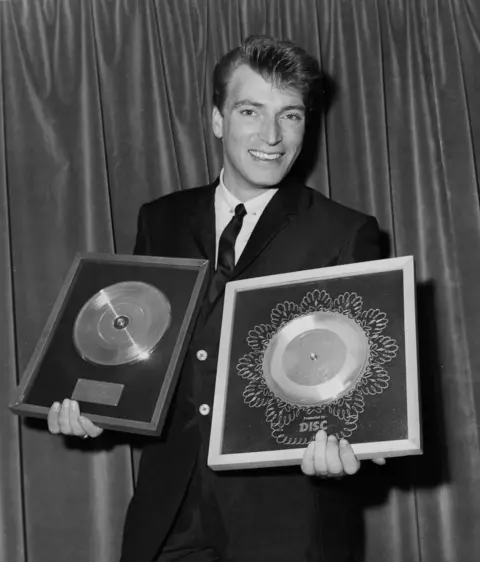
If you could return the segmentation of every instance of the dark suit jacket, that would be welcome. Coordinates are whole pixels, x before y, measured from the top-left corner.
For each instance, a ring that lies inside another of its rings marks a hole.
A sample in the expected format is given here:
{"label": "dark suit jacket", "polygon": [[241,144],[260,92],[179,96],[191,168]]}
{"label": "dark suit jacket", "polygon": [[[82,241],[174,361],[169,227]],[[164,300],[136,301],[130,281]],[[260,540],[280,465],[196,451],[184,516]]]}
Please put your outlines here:
{"label": "dark suit jacket", "polygon": [[[201,404],[212,405],[223,300],[223,291],[211,305],[203,305],[184,364],[176,394],[161,438],[143,451],[136,490],[129,508],[125,527],[122,562],[150,562],[161,547],[183,498],[195,465],[203,474],[219,508],[204,522],[220,547],[226,543],[226,532],[231,550],[243,561],[301,562],[305,560],[322,560],[333,562],[350,559],[349,524],[353,523],[350,498],[338,481],[306,478],[298,467],[270,470],[254,470],[214,473],[206,467],[211,416],[200,415],[198,409]],[[235,268],[232,280],[303,270],[379,258],[379,232],[376,220],[331,201],[316,191],[288,179],[284,182],[263,213]],[[140,209],[135,253],[145,255],[209,259],[213,269],[215,256],[215,229],[214,200],[216,182],[209,186],[173,193],[145,205]],[[206,350],[207,360],[196,359],[196,350]]]}

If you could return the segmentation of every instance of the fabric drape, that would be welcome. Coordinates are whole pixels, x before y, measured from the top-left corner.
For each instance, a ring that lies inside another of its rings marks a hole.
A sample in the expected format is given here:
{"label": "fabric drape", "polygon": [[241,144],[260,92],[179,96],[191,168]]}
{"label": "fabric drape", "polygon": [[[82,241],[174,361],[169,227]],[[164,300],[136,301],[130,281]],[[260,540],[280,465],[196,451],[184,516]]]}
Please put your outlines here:
{"label": "fabric drape", "polygon": [[377,216],[383,230],[387,255],[415,255],[418,281],[417,306],[425,449],[423,457],[390,460],[384,469],[361,468],[368,483],[360,500],[365,506],[365,562],[474,562],[480,553],[480,346],[480,297],[477,289],[480,266],[480,4],[471,0],[0,0],[0,401],[0,559],[11,562],[86,561],[112,562],[118,559],[124,515],[134,485],[135,467],[143,439],[107,432],[96,441],[82,442],[49,435],[44,420],[20,420],[7,409],[9,398],[26,367],[76,252],[132,252],[138,209],[143,202],[168,193],[205,184],[219,175],[222,148],[210,129],[213,66],[221,55],[253,32],[292,39],[318,57],[331,79],[327,93],[331,105],[307,151],[308,184],[342,203]]}

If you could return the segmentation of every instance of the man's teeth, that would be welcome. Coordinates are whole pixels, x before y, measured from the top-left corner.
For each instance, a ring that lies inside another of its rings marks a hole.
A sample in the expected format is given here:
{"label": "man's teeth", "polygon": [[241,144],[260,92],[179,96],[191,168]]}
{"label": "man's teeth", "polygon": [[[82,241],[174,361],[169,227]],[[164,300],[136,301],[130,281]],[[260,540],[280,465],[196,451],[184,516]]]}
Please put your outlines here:
{"label": "man's teeth", "polygon": [[267,153],[259,151],[253,150],[248,151],[255,157],[262,160],[275,160],[281,157],[283,153]]}

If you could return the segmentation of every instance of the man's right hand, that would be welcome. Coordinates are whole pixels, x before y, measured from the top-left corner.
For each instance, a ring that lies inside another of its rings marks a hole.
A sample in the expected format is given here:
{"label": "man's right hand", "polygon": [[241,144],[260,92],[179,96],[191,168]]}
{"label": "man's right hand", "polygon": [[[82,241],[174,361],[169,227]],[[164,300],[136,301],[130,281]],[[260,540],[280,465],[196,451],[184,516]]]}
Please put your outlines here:
{"label": "man's right hand", "polygon": [[81,415],[78,402],[69,399],[65,399],[62,404],[55,402],[51,407],[48,414],[48,425],[49,431],[53,434],[73,435],[80,437],[98,437],[104,430],[97,426],[85,417]]}

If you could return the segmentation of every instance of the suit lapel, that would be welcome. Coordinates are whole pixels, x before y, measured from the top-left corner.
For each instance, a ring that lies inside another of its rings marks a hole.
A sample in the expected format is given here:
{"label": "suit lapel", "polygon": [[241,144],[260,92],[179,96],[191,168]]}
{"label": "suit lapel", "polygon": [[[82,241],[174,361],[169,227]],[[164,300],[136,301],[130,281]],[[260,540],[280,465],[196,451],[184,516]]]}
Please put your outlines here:
{"label": "suit lapel", "polygon": [[[236,279],[261,253],[282,229],[286,227],[297,213],[303,190],[301,185],[291,180],[285,180],[279,187],[278,191],[264,210],[239,260],[236,265],[230,280]],[[206,196],[202,196],[198,201],[191,227],[194,241],[199,250],[202,257],[209,260],[209,268],[211,277],[215,272],[215,257],[216,253],[215,240],[215,189],[218,184],[218,179],[210,186]],[[211,297],[211,306],[219,298],[221,291]],[[205,314],[210,314],[206,309]]]}
{"label": "suit lapel", "polygon": [[300,198],[302,191],[302,186],[291,180],[285,182],[279,187],[278,191],[264,210],[254,230],[251,235],[247,244],[238,261],[233,273],[232,279],[240,275],[265,248],[278,233],[288,225],[297,212]]}

